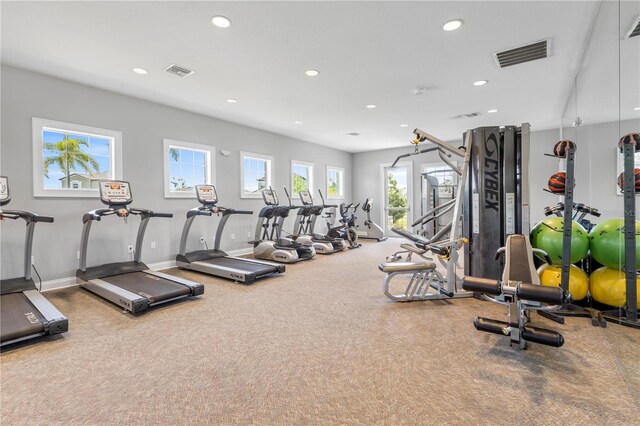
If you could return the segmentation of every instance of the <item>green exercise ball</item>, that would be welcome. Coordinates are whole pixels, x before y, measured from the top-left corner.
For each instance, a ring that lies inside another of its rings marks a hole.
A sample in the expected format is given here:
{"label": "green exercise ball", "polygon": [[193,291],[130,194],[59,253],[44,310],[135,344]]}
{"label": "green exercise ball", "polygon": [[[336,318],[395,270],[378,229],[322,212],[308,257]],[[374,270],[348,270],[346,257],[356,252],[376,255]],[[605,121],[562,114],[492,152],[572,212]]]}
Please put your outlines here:
{"label": "green exercise ball", "polygon": [[[554,265],[561,265],[562,261],[563,235],[564,218],[560,217],[551,217],[544,220],[535,225],[530,234],[530,241],[533,247],[543,250],[548,254],[551,260]],[[589,240],[587,232],[578,222],[572,220],[571,253],[570,263],[575,263],[581,260],[587,255],[589,248]]]}
{"label": "green exercise ball", "polygon": [[[590,292],[594,300],[607,305],[617,307],[624,307],[627,301],[626,292],[626,281],[625,272],[619,270],[606,267],[601,267],[592,273],[590,279]],[[638,293],[640,295],[640,278],[636,278],[636,285]],[[637,308],[640,308],[640,297],[637,300]]]}
{"label": "green exercise ball", "polygon": [[[624,219],[617,218],[603,221],[594,227],[589,234],[591,255],[596,260],[603,265],[613,269],[624,269],[625,250],[624,245]],[[640,268],[640,221],[635,221],[636,269]]]}

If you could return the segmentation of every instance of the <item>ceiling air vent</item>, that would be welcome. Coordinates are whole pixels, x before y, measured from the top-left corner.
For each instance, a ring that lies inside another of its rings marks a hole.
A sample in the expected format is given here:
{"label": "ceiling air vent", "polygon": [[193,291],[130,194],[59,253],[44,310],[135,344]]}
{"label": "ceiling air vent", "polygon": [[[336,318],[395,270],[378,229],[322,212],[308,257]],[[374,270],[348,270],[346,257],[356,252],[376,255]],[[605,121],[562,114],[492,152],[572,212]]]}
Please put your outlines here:
{"label": "ceiling air vent", "polygon": [[625,38],[630,38],[635,37],[640,35],[640,16],[638,16],[627,34]]}
{"label": "ceiling air vent", "polygon": [[168,73],[173,74],[179,77],[185,77],[190,75],[194,73],[194,71],[189,69],[172,64],[164,70],[168,72]]}
{"label": "ceiling air vent", "polygon": [[459,119],[466,118],[471,118],[475,117],[480,116],[480,113],[476,112],[472,112],[474,113],[467,113],[458,115],[453,118],[455,118]]}
{"label": "ceiling air vent", "polygon": [[544,40],[535,43],[495,53],[494,56],[499,68],[503,68],[548,57],[550,52],[549,45],[549,40]]}

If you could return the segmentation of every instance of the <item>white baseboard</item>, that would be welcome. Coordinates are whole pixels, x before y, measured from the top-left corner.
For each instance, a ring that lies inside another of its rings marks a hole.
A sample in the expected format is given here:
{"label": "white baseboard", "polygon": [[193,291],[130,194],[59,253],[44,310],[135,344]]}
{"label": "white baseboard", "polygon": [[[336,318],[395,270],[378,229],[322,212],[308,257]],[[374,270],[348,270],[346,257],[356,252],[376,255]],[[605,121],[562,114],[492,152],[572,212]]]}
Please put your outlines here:
{"label": "white baseboard", "polygon": [[149,269],[158,271],[162,270],[176,267],[176,263],[175,259],[173,260],[166,261],[162,262],[159,262],[151,264],[146,265],[150,268]]}
{"label": "white baseboard", "polygon": [[[43,281],[42,284],[41,291],[43,292],[60,289],[70,287],[77,286],[76,277],[66,277],[62,278],[53,280]],[[38,283],[35,284],[38,286]]]}
{"label": "white baseboard", "polygon": [[[77,286],[78,284],[75,277],[65,277],[65,278],[43,281],[42,284],[41,291],[44,292],[70,287]],[[173,260],[165,261],[146,265],[150,268],[148,269],[159,271],[176,267],[176,261]],[[254,251],[251,247],[243,249],[234,250],[227,252],[231,256],[242,256],[250,254]],[[35,286],[38,286],[37,282]]]}
{"label": "white baseboard", "polygon": [[250,254],[254,253],[253,252],[253,248],[249,247],[249,248],[240,249],[229,251],[228,254],[230,256],[242,256]]}

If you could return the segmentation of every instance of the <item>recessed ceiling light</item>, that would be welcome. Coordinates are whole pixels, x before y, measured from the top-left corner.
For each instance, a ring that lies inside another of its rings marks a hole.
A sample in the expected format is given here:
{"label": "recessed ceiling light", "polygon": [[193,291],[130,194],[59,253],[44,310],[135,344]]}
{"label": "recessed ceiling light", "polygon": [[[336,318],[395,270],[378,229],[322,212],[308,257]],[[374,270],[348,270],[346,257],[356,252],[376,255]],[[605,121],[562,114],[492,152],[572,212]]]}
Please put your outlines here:
{"label": "recessed ceiling light", "polygon": [[640,111],[640,107],[636,107],[635,106],[634,111]]}
{"label": "recessed ceiling light", "polygon": [[499,111],[496,109],[492,109],[487,111],[489,113],[495,113]]}
{"label": "recessed ceiling light", "polygon": [[135,67],[137,68],[133,68],[132,71],[138,74],[144,75],[149,73],[148,72],[146,69]]}
{"label": "recessed ceiling light", "polygon": [[464,23],[464,21],[460,19],[456,19],[446,22],[442,27],[444,31],[452,31],[457,29],[461,27]]}
{"label": "recessed ceiling light", "polygon": [[239,102],[235,99],[227,99],[226,102],[229,103],[236,103]]}
{"label": "recessed ceiling light", "polygon": [[472,84],[475,86],[482,86],[487,84],[489,82],[486,80],[478,80],[480,81],[476,81]]}
{"label": "recessed ceiling light", "polygon": [[301,121],[294,121],[294,124],[299,125],[303,124],[303,122]]}
{"label": "recessed ceiling light", "polygon": [[408,124],[402,124],[399,126],[403,128],[408,127]]}
{"label": "recessed ceiling light", "polygon": [[307,76],[314,77],[318,75],[319,75],[319,71],[312,69],[305,71],[305,73]]}
{"label": "recessed ceiling light", "polygon": [[228,18],[224,16],[219,15],[217,16],[213,16],[211,19],[212,24],[217,27],[222,28],[226,28],[230,27],[231,23],[231,22]]}
{"label": "recessed ceiling light", "polygon": [[372,109],[376,108],[376,105],[372,104],[368,104],[370,105],[366,105],[367,110],[368,109]]}

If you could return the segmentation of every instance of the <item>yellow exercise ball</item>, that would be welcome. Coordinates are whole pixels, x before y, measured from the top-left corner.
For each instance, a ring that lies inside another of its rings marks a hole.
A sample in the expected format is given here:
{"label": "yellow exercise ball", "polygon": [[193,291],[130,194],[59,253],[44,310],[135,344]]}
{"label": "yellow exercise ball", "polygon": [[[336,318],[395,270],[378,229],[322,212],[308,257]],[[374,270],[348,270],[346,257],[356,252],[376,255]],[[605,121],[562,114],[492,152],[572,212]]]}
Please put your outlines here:
{"label": "yellow exercise ball", "polygon": [[[573,297],[574,302],[585,298],[589,289],[589,278],[586,273],[575,265],[570,265],[569,284],[569,290]],[[560,287],[561,285],[561,277],[562,271],[561,267],[545,264],[537,270],[537,272],[540,278],[541,285],[553,287],[553,286]]]}
{"label": "yellow exercise ball", "polygon": [[[613,269],[606,267],[601,267],[592,273],[590,279],[590,291],[593,299],[599,302],[610,306],[619,307],[624,307],[626,303],[626,283],[624,271]],[[639,295],[640,293],[640,279],[636,278],[636,286]],[[637,307],[640,308],[640,297],[638,300]]]}

